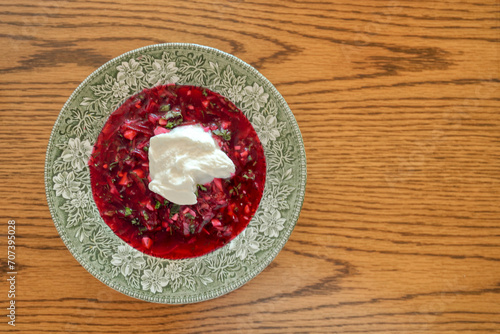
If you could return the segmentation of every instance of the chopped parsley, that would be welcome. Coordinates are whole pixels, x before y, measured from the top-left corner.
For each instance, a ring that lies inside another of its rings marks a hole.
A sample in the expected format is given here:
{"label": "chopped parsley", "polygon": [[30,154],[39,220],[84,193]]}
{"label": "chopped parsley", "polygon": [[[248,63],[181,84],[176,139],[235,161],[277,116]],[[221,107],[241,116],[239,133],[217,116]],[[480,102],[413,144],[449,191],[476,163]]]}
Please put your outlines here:
{"label": "chopped parsley", "polygon": [[180,111],[168,111],[162,118],[166,120],[171,119],[172,119],[180,117],[182,118],[182,115]]}
{"label": "chopped parsley", "polygon": [[163,105],[160,107],[160,111],[170,111],[170,104],[166,104],[168,105]]}
{"label": "chopped parsley", "polygon": [[180,209],[180,205],[176,204],[173,204],[170,210],[170,218],[172,218],[172,216],[178,213]]}
{"label": "chopped parsley", "polygon": [[143,232],[147,231],[147,228],[145,227],[140,227],[139,230],[138,235],[142,235],[143,233]]}
{"label": "chopped parsley", "polygon": [[227,141],[229,141],[231,138],[231,132],[229,130],[225,129],[218,129],[211,132],[214,133],[212,134],[219,136],[223,139]]}
{"label": "chopped parsley", "polygon": [[168,120],[168,122],[165,126],[166,128],[171,129],[174,127],[183,123],[183,119],[182,115],[180,111],[168,111],[168,113],[162,117],[163,119]]}
{"label": "chopped parsley", "polygon": [[125,210],[125,216],[128,216],[132,214],[132,209],[128,207],[126,207]]}
{"label": "chopped parsley", "polygon": [[115,161],[109,164],[109,168],[110,170],[120,162],[117,161]]}
{"label": "chopped parsley", "polygon": [[248,173],[243,174],[243,178],[245,178],[247,180],[254,180],[255,178],[255,174],[251,171],[253,170],[249,170]]}
{"label": "chopped parsley", "polygon": [[171,129],[180,124],[183,123],[183,119],[182,118],[172,121],[168,121],[168,122],[165,127],[169,129]]}
{"label": "chopped parsley", "polygon": [[196,226],[194,224],[190,224],[189,226],[189,230],[190,234],[194,234],[195,232]]}

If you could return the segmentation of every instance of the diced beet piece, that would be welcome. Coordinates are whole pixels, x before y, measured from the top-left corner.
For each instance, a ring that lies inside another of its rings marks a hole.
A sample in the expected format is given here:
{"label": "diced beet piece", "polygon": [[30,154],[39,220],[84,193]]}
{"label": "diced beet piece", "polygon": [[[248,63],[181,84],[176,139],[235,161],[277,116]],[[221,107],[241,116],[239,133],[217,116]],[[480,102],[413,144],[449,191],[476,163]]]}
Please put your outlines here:
{"label": "diced beet piece", "polygon": [[214,181],[215,186],[221,191],[224,191],[222,184],[222,182],[220,178],[214,178],[213,183]]}
{"label": "diced beet piece", "polygon": [[132,151],[132,155],[134,155],[142,160],[146,161],[148,158],[148,154],[142,149],[135,149]]}
{"label": "diced beet piece", "polygon": [[129,182],[129,180],[127,174],[123,174],[123,175],[118,183],[119,185],[126,186]]}
{"label": "diced beet piece", "polygon": [[222,227],[222,222],[221,224],[220,220],[216,219],[213,219],[212,218],[211,223],[214,227],[218,228]]}
{"label": "diced beet piece", "polygon": [[156,127],[154,131],[154,135],[157,135],[170,132],[170,130],[163,127]]}
{"label": "diced beet piece", "polygon": [[153,240],[147,236],[145,236],[141,238],[141,241],[143,245],[146,249],[150,249],[153,244]]}
{"label": "diced beet piece", "polygon": [[[144,196],[147,192],[146,186],[141,178],[139,178],[137,174],[133,173],[130,173],[130,178],[134,180],[134,185],[135,185],[137,190],[138,190],[137,194],[144,194]],[[149,201],[149,198],[148,199]]]}
{"label": "diced beet piece", "polygon": [[159,120],[160,116],[156,114],[152,113],[151,112],[148,116],[148,120],[152,123],[154,124]]}
{"label": "diced beet piece", "polygon": [[137,131],[133,130],[126,130],[125,132],[124,130],[123,136],[128,139],[131,140],[133,140],[137,134]]}
{"label": "diced beet piece", "polygon": [[142,133],[146,135],[150,135],[152,134],[152,130],[143,124],[141,123],[132,123],[128,125],[128,129],[131,130]]}
{"label": "diced beet piece", "polygon": [[144,170],[139,168],[135,169],[132,171],[140,178],[144,178]]}

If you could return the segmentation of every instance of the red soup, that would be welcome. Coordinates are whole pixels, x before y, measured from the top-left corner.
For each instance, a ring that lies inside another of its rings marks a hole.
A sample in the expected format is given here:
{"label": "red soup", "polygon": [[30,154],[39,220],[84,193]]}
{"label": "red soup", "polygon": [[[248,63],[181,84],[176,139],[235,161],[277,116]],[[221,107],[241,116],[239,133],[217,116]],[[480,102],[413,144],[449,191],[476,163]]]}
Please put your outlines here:
{"label": "red soup", "polygon": [[[250,122],[235,105],[222,96],[209,90],[193,86],[165,85],[145,90],[129,99],[111,114],[98,137],[89,162],[91,182],[94,199],[104,221],[120,238],[136,249],[153,256],[171,259],[192,258],[206,254],[223,246],[239,234],[248,225],[258,206],[264,189],[266,166],[263,149],[257,135]],[[149,190],[148,185],[150,181],[148,154],[150,138],[156,134],[168,132],[172,128],[190,124],[198,124],[211,132],[212,136],[236,167],[235,175],[227,179],[215,179],[210,183],[198,185],[196,205],[178,205]]]}

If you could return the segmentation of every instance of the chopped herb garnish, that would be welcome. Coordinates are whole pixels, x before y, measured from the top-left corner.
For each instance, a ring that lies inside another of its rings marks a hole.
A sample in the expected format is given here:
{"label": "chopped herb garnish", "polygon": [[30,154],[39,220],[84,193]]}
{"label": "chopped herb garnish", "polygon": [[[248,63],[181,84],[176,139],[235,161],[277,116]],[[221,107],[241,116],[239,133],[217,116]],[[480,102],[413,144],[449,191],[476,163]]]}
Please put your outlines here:
{"label": "chopped herb garnish", "polygon": [[147,152],[149,151],[149,147],[148,146],[144,146],[143,149],[146,153]]}
{"label": "chopped herb garnish", "polygon": [[155,209],[159,209],[161,206],[161,202],[157,201],[156,200]]}
{"label": "chopped herb garnish", "polygon": [[149,216],[148,216],[147,212],[143,211],[143,215],[146,220],[149,220]]}
{"label": "chopped herb garnish", "polygon": [[181,207],[177,204],[173,204],[170,210],[170,218],[172,218],[172,216],[179,212],[180,208]]}
{"label": "chopped herb garnish", "polygon": [[170,111],[162,117],[162,118],[166,120],[175,118],[182,117],[182,115],[180,111],[179,111],[173,110],[175,111]]}
{"label": "chopped herb garnish", "polygon": [[168,105],[163,105],[160,107],[160,111],[169,111],[171,107],[170,108],[170,104],[166,104]]}
{"label": "chopped herb garnish", "polygon": [[195,217],[189,213],[187,213],[186,212],[185,217],[191,220],[193,220]]}
{"label": "chopped herb garnish", "polygon": [[220,129],[222,130],[217,129],[217,130],[212,131],[213,134],[222,137],[223,140],[229,141],[231,138],[231,132],[226,129]]}
{"label": "chopped herb garnish", "polygon": [[140,227],[139,230],[138,235],[142,235],[143,233],[143,232],[147,231],[147,228],[145,227]]}
{"label": "chopped herb garnish", "polygon": [[197,186],[203,191],[206,191],[208,189],[206,187],[200,184],[200,185]]}
{"label": "chopped herb garnish", "polygon": [[128,215],[132,214],[132,209],[128,207],[126,207],[125,210],[125,216],[130,216]]}
{"label": "chopped herb garnish", "polygon": [[176,126],[182,123],[183,123],[183,119],[181,116],[181,118],[174,120],[172,120],[168,121],[168,123],[164,126],[167,128],[171,129]]}
{"label": "chopped herb garnish", "polygon": [[245,178],[247,180],[253,180],[255,179],[255,175],[252,171],[251,169],[250,171],[249,169],[248,174],[243,174],[243,178]]}
{"label": "chopped herb garnish", "polygon": [[140,225],[140,223],[138,219],[136,218],[135,218],[131,220],[131,223],[134,225]]}
{"label": "chopped herb garnish", "polygon": [[194,234],[195,232],[195,228],[196,228],[194,224],[190,224],[189,226],[190,234]]}

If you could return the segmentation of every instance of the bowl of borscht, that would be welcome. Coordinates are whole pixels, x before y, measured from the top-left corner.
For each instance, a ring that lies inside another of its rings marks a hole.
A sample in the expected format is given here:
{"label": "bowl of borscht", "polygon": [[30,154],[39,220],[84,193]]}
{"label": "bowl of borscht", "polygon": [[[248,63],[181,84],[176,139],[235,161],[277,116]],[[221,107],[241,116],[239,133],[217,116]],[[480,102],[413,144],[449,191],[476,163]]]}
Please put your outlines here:
{"label": "bowl of borscht", "polygon": [[304,198],[306,179],[306,157],[301,133],[292,112],[282,96],[270,82],[254,68],[231,54],[212,48],[194,44],[171,43],[148,46],[128,52],[102,65],[78,86],[61,110],[52,131],[46,154],[45,177],[47,200],[55,226],[68,249],[85,269],[108,286],[129,296],[147,301],[168,304],[192,303],[215,298],[238,288],[260,273],[276,256],[289,238],[298,219]]}

